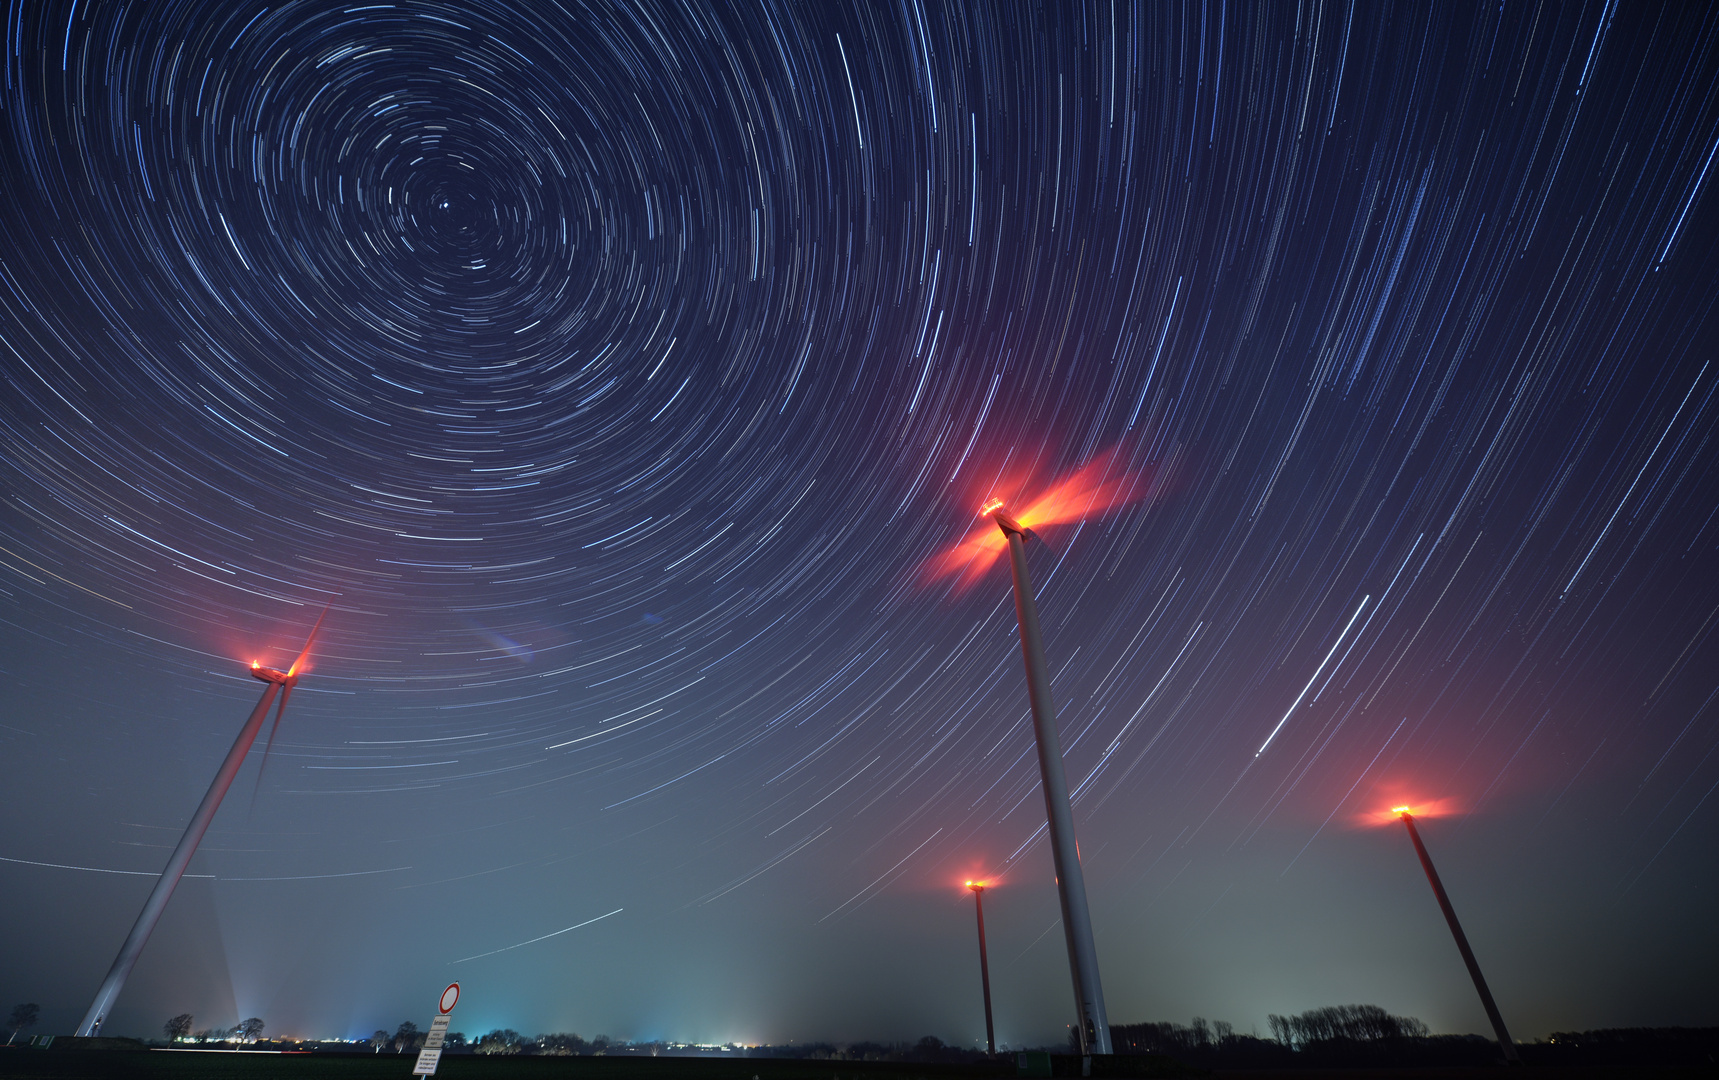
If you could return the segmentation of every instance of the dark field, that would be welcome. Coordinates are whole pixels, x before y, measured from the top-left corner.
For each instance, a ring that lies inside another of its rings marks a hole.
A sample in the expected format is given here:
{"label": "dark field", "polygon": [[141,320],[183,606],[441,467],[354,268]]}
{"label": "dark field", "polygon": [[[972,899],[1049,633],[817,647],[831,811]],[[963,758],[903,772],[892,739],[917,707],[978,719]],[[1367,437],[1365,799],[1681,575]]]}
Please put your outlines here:
{"label": "dark field", "polygon": [[[435,1076],[440,1080],[678,1080],[910,1080],[981,1080],[1015,1074],[1012,1057],[1003,1069],[986,1065],[810,1061],[758,1058],[701,1058],[496,1056],[464,1054],[442,1058]],[[409,1080],[416,1054],[265,1054],[182,1051],[25,1050],[0,1052],[0,1079],[179,1078],[204,1080]]]}
{"label": "dark field", "polygon": [[[442,1059],[436,1077],[452,1080],[717,1080],[978,1080],[1016,1076],[1012,1057],[997,1064],[937,1064],[734,1058],[557,1057],[460,1055]],[[108,1080],[168,1078],[199,1080],[409,1080],[415,1056],[388,1054],[244,1054],[173,1051],[74,1051],[0,1050],[0,1080]],[[1163,1060],[1129,1075],[1204,1076],[1219,1080],[1629,1080],[1639,1077],[1660,1080],[1694,1080],[1713,1076],[1711,1070],[1644,1067],[1569,1068],[1541,1066],[1512,1070],[1504,1068],[1193,1071]]]}

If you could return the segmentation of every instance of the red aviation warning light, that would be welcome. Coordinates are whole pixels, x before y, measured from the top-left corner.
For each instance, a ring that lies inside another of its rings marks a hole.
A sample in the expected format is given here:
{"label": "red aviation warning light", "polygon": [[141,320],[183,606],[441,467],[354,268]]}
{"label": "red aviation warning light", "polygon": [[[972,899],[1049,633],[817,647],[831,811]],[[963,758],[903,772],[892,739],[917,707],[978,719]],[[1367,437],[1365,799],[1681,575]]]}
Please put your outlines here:
{"label": "red aviation warning light", "polygon": [[[1365,827],[1382,827],[1394,825],[1407,815],[1419,820],[1457,816],[1465,812],[1465,803],[1453,798],[1403,800],[1393,804],[1388,809],[1380,807],[1360,812],[1352,819],[1353,823]],[[1402,799],[1400,792],[1396,798]]]}

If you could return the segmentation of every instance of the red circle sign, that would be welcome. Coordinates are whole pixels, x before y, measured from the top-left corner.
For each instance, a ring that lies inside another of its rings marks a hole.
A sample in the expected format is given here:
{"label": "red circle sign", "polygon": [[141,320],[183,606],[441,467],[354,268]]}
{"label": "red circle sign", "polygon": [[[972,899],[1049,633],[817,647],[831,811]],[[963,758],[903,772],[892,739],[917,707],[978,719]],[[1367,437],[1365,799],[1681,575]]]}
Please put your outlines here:
{"label": "red circle sign", "polygon": [[441,995],[438,1006],[440,1013],[445,1014],[450,1013],[456,1004],[460,993],[459,984],[455,982],[448,985]]}

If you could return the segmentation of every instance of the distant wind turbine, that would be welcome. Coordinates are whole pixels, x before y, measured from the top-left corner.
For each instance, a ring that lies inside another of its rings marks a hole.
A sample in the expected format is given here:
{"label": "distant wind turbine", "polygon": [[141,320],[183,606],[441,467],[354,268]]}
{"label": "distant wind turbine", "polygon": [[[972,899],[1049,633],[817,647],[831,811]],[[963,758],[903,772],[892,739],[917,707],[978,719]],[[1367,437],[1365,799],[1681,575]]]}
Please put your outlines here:
{"label": "distant wind turbine", "polygon": [[76,1033],[81,1036],[97,1035],[169,900],[253,744],[277,692],[282,694],[269,744],[270,748],[292,689],[307,667],[315,637],[328,612],[327,606],[312,629],[301,653],[286,672],[266,667],[253,660],[250,674],[268,684],[229,752],[159,878]]}

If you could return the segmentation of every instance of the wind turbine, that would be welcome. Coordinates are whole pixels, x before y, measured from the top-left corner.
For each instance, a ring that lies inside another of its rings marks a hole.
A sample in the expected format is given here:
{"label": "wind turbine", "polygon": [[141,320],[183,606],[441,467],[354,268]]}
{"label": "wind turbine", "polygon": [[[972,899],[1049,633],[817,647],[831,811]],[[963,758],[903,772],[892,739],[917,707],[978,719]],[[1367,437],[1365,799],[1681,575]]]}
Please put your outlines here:
{"label": "wind turbine", "polygon": [[929,561],[922,572],[928,580],[959,574],[958,587],[972,585],[1007,551],[1013,578],[1019,632],[1047,817],[1047,826],[1079,1023],[1076,1029],[1081,1056],[1110,1055],[1113,1051],[1078,846],[1034,590],[1027,567],[1024,545],[1029,538],[1045,543],[1030,526],[1079,521],[1143,497],[1138,480],[1118,467],[1119,453],[1114,447],[1056,484],[1017,516],[1006,510],[1002,498],[988,499],[980,513],[995,530],[983,525],[962,542]]}
{"label": "wind turbine", "polygon": [[984,1010],[987,1035],[987,1054],[992,1056],[996,1054],[991,996],[988,972],[988,964],[982,906],[982,895],[987,886],[985,881],[967,881],[966,886],[975,896]]}
{"label": "wind turbine", "polygon": [[312,629],[299,656],[284,673],[252,661],[250,674],[267,684],[260,700],[248,718],[171,856],[77,1030],[78,1036],[96,1035],[152,933],[166,905],[251,748],[277,692],[282,695],[268,746],[272,748],[273,737],[292,689],[306,668],[315,637],[328,611],[327,606]]}
{"label": "wind turbine", "polygon": [[1410,806],[1393,807],[1391,812],[1399,818],[1405,826],[1449,928],[1494,1030],[1507,1063],[1514,1066],[1522,1065],[1519,1053],[1511,1038],[1439,876],[1418,832]]}
{"label": "wind turbine", "polygon": [[1035,733],[1054,866],[1080,1024],[1077,1030],[1081,1056],[1112,1054],[1112,1043],[1097,961],[1090,916],[1055,717],[1055,711],[1034,594],[1024,555],[1024,539],[1038,535],[1005,512],[1000,500],[993,500],[984,510],[1006,538],[1011,559],[1019,631]]}

